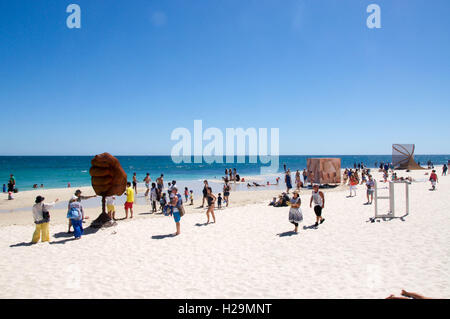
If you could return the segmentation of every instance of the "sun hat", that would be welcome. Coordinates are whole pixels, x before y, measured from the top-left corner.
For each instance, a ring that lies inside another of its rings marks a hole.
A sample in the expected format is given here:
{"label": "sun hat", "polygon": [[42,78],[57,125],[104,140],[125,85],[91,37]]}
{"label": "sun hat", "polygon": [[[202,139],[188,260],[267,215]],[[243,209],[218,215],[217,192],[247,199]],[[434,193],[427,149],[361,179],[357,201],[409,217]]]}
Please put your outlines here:
{"label": "sun hat", "polygon": [[35,203],[39,203],[43,201],[45,198],[39,195],[39,196],[36,197]]}

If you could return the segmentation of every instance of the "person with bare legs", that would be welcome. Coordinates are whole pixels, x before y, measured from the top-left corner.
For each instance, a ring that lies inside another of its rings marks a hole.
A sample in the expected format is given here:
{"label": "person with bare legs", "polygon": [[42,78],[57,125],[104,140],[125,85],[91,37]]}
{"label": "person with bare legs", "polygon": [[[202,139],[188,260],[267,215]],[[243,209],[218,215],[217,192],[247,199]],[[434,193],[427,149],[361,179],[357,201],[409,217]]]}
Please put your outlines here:
{"label": "person with bare legs", "polygon": [[207,180],[204,180],[204,187],[202,191],[203,195],[202,204],[201,206],[203,209],[205,201],[207,200],[208,190],[209,185],[208,184]]}
{"label": "person with bare legs", "polygon": [[126,195],[126,201],[124,205],[126,215],[125,219],[129,218],[128,217],[128,209],[130,209],[131,216],[129,217],[132,218],[133,218],[133,211],[134,195],[134,191],[132,187],[130,182],[127,182]]}
{"label": "person with bare legs", "polygon": [[398,297],[392,294],[388,297],[385,299],[433,299],[422,295],[416,293],[410,292],[408,292],[404,290],[402,290],[401,295],[404,297]]}
{"label": "person with bare legs", "polygon": [[295,227],[293,232],[298,233],[298,225],[303,219],[303,217],[302,212],[300,207],[301,205],[301,200],[299,196],[299,193],[296,189],[293,193],[293,198],[290,200],[291,204],[289,212],[289,222],[293,224]]}
{"label": "person with bare legs", "polygon": [[207,196],[208,208],[206,213],[207,217],[207,223],[205,224],[209,224],[210,222],[210,214],[211,214],[213,218],[213,222],[216,223],[215,214],[214,215],[214,210],[216,199],[215,195],[212,192],[212,191],[211,187],[208,187],[207,190]]}
{"label": "person with bare legs", "polygon": [[133,181],[132,179],[133,184],[133,188],[135,192],[136,195],[138,193],[137,188],[137,177],[135,172],[133,175]]}
{"label": "person with bare legs", "polygon": [[326,220],[322,217],[322,211],[324,208],[325,200],[324,195],[322,191],[319,191],[319,186],[320,185],[316,184],[313,186],[313,190],[312,195],[310,201],[310,207],[312,207],[312,203],[314,202],[314,211],[316,215],[316,222],[314,226],[318,226],[320,221],[320,225],[321,224]]}
{"label": "person with bare legs", "polygon": [[151,180],[149,172],[148,174],[147,172],[146,176],[143,181],[144,181],[146,189],[145,195],[143,196],[147,197],[150,191],[150,184]]}

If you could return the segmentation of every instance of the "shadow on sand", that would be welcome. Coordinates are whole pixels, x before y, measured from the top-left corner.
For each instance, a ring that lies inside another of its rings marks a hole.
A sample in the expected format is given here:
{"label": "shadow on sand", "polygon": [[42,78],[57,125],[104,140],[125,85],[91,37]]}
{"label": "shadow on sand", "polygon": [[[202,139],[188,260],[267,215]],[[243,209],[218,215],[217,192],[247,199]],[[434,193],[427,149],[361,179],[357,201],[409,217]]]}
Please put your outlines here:
{"label": "shadow on sand", "polygon": [[277,234],[277,236],[282,237],[287,237],[295,235],[297,235],[299,234],[293,231],[288,231],[286,232]]}
{"label": "shadow on sand", "polygon": [[174,234],[167,234],[163,235],[154,235],[150,238],[160,240],[162,239],[176,237],[176,235]]}

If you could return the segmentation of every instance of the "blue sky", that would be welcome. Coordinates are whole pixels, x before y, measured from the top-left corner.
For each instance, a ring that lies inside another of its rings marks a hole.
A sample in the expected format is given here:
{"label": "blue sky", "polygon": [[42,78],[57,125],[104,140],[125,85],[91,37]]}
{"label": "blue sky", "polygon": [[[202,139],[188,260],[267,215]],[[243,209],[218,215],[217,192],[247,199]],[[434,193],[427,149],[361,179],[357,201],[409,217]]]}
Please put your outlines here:
{"label": "blue sky", "polygon": [[[0,130],[0,155],[90,155],[106,151],[118,155],[167,155],[175,143],[169,137],[176,126],[192,129],[194,119],[202,119],[204,127],[231,128],[280,128],[280,154],[390,154],[392,143],[415,143],[418,154],[450,154],[450,116],[450,0],[421,1],[417,0],[374,1],[356,0],[204,0],[126,1],[92,0],[48,1],[0,0]],[[81,6],[82,29],[68,29],[66,8],[71,2]],[[374,2],[381,7],[381,29],[368,29],[366,7]]]}

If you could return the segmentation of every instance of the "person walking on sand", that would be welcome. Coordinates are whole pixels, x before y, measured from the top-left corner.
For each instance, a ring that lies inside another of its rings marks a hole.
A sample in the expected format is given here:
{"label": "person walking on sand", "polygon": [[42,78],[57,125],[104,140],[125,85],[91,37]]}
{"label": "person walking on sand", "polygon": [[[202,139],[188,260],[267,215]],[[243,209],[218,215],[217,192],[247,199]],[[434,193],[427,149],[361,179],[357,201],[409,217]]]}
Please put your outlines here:
{"label": "person walking on sand", "polygon": [[128,217],[128,209],[130,209],[131,216],[129,217],[132,218],[133,218],[133,211],[134,195],[134,191],[132,187],[130,182],[127,182],[127,186],[125,194],[126,194],[126,201],[124,205],[125,212],[126,216],[125,219],[129,218]]}
{"label": "person walking on sand", "polygon": [[76,201],[71,201],[69,204],[69,211],[67,217],[70,219],[74,229],[74,236],[76,240],[80,239],[84,232],[83,225],[82,225],[84,217],[84,212],[83,208],[81,204],[81,200],[74,200]]}
{"label": "person walking on sand", "polygon": [[42,242],[50,242],[49,230],[49,226],[50,218],[49,209],[54,207],[54,205],[59,201],[58,197],[53,203],[44,203],[44,197],[40,196],[36,196],[35,203],[33,206],[32,210],[34,221],[36,227],[32,239],[32,243],[35,244],[41,239]]}
{"label": "person walking on sand", "polygon": [[225,183],[223,188],[224,198],[224,203],[226,203],[226,207],[228,207],[229,203],[230,190],[231,188],[229,184],[227,183]]}
{"label": "person walking on sand", "polygon": [[326,220],[322,217],[322,211],[324,208],[325,200],[324,195],[322,191],[319,191],[319,185],[315,184],[313,187],[312,195],[310,201],[310,207],[312,207],[312,203],[314,202],[314,210],[316,217],[316,222],[314,226],[318,226],[320,221],[320,225],[321,224]]}
{"label": "person walking on sand", "polygon": [[436,188],[436,184],[438,181],[438,177],[435,170],[432,170],[432,173],[430,175],[429,180],[431,183],[433,192]]}
{"label": "person walking on sand", "polygon": [[292,189],[291,177],[290,170],[291,169],[287,169],[285,176],[285,181],[287,190],[287,194],[289,194],[289,190]]}
{"label": "person walking on sand", "polygon": [[204,180],[204,187],[202,191],[203,196],[201,208],[202,207],[203,209],[205,201],[207,200],[208,190],[209,185],[208,184],[207,180]]}
{"label": "person walking on sand", "polygon": [[[77,189],[72,197],[69,201],[68,206],[68,210],[70,210],[70,203],[74,201],[79,201],[88,199],[96,197],[98,195],[85,196],[81,195],[82,193],[83,192],[79,189]],[[72,226],[72,222],[71,219],[69,219],[68,226],[68,233],[72,233],[71,232],[70,230]]]}
{"label": "person walking on sand", "polygon": [[349,178],[349,185],[350,193],[348,197],[353,197],[352,194],[353,190],[356,197],[356,186],[359,183],[357,177],[356,178],[355,173],[352,173]]}
{"label": "person walking on sand", "polygon": [[178,194],[178,191],[176,187],[172,187],[172,192],[170,195],[170,201],[169,205],[170,207],[169,212],[170,210],[170,215],[172,215],[176,224],[176,232],[174,235],[176,236],[180,234],[180,227],[181,215],[180,211],[182,203],[182,198],[180,194]]}
{"label": "person walking on sand", "polygon": [[442,176],[446,176],[447,175],[448,167],[446,164],[444,164],[442,170]]}
{"label": "person walking on sand", "polygon": [[[372,204],[373,200],[373,196],[375,189],[375,182],[372,177],[372,175],[368,175],[368,180],[366,181],[367,191],[367,203],[365,204]],[[369,198],[370,196],[370,200],[369,202]]]}
{"label": "person walking on sand", "polygon": [[216,199],[215,195],[212,192],[212,191],[211,187],[208,187],[207,190],[207,198],[208,208],[206,212],[207,218],[207,223],[205,224],[209,224],[210,222],[210,214],[211,214],[213,218],[213,222],[216,223],[216,221],[215,217],[214,210]]}
{"label": "person walking on sand", "polygon": [[147,173],[145,178],[143,180],[145,184],[146,190],[144,197],[147,197],[150,191],[150,184],[151,180],[150,175],[151,174]]}
{"label": "person walking on sand", "polygon": [[303,181],[304,185],[306,185],[308,177],[308,175],[306,169],[304,169],[302,173],[303,177]]}
{"label": "person walking on sand", "polygon": [[293,224],[295,227],[293,232],[298,233],[298,224],[303,221],[303,215],[300,207],[301,205],[301,200],[299,196],[299,193],[296,189],[293,193],[293,197],[290,201],[291,204],[289,212],[289,222]]}
{"label": "person walking on sand", "polygon": [[135,172],[133,175],[133,179],[132,181],[133,185],[133,189],[135,192],[135,194],[138,194],[137,187],[137,177]]}

